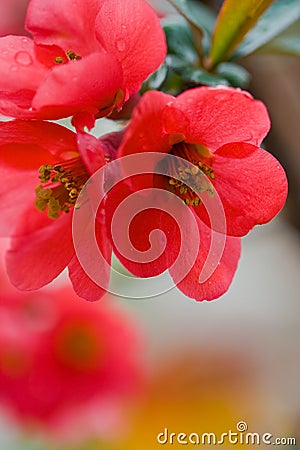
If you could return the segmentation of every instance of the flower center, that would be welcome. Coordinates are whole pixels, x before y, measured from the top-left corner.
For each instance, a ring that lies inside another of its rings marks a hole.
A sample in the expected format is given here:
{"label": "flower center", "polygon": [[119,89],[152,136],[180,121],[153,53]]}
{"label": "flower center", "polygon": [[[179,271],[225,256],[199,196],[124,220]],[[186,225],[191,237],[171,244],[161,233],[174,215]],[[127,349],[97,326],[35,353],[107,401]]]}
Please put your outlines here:
{"label": "flower center", "polygon": [[67,59],[62,58],[64,57],[59,56],[55,58],[55,62],[59,64],[67,63],[69,59],[69,61],[79,60],[83,58],[82,57],[71,50],[67,50],[66,53],[65,51]]}
{"label": "flower center", "polygon": [[44,165],[39,168],[39,177],[42,183],[35,189],[36,195],[35,205],[38,210],[43,212],[47,210],[48,217],[52,219],[56,219],[60,216],[60,212],[68,213],[75,204],[81,190],[88,179],[89,175],[86,170],[79,157],[75,157],[64,162],[63,165]]}
{"label": "flower center", "polygon": [[211,167],[212,161],[212,157],[210,151],[204,146],[197,144],[192,144],[181,142],[172,147],[171,155],[180,157],[193,164],[193,166],[172,160],[170,169],[170,173],[174,175],[168,178],[168,190],[174,193],[182,199],[187,206],[199,206],[201,201],[197,193],[207,191],[213,196],[213,187],[211,181],[215,179],[214,172]]}
{"label": "flower center", "polygon": [[103,360],[103,354],[106,352],[104,346],[96,332],[93,328],[90,323],[74,319],[69,319],[68,322],[63,324],[57,331],[54,342],[55,342],[55,352],[61,363],[74,370],[86,371],[90,371],[100,366]]}

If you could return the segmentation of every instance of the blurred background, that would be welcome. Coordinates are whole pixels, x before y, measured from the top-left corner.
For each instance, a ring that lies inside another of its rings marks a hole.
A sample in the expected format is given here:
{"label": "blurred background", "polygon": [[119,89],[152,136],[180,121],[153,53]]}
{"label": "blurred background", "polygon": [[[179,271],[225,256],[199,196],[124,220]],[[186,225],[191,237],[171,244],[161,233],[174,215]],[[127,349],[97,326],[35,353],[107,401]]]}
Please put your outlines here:
{"label": "blurred background", "polygon": [[[22,378],[13,377],[15,384],[7,382],[7,378],[1,378],[0,450],[63,450],[67,449],[94,450],[135,450],[160,448],[157,438],[159,433],[211,433],[236,432],[238,422],[246,422],[249,432],[270,433],[275,437],[295,437],[300,444],[300,281],[299,272],[300,262],[299,215],[300,189],[299,108],[300,59],[290,54],[277,54],[261,50],[240,60],[240,64],[249,71],[251,77],[248,89],[255,97],[265,101],[272,120],[272,130],[265,142],[265,147],[276,156],[287,171],[290,189],[288,201],[280,215],[268,225],[256,228],[243,239],[242,257],[231,288],[223,297],[215,301],[198,303],[183,296],[176,288],[155,298],[140,300],[125,299],[108,294],[97,304],[85,304],[86,314],[97,318],[98,311],[114,308],[121,324],[109,327],[101,345],[109,347],[111,341],[118,342],[120,330],[126,329],[127,342],[122,333],[115,354],[124,353],[123,363],[108,364],[107,375],[100,369],[99,381],[105,385],[105,403],[102,391],[96,389],[81,397],[81,386],[93,384],[96,367],[88,365],[88,370],[76,367],[77,379],[69,400],[73,413],[51,406],[48,416],[42,415],[32,423],[20,405],[30,401],[34,387],[25,394],[16,394],[16,386],[22,384]],[[2,268],[1,277],[0,359],[2,349],[12,342],[26,354],[36,355],[37,349],[31,342],[23,349],[25,332],[35,342],[54,334],[55,325],[45,325],[45,316],[34,315],[35,324],[24,331],[19,324],[20,296],[10,287]],[[22,34],[26,1],[5,2],[0,0],[0,34]],[[66,282],[63,275],[46,291],[41,291],[35,302],[61,303],[56,298],[70,297],[70,304],[82,305],[82,301],[60,291]],[[151,0],[162,18],[176,13],[167,2]],[[125,280],[115,275],[112,279],[112,288],[121,288],[125,294],[132,289],[130,277]],[[98,122],[95,132],[97,136],[118,128],[114,122],[103,119]],[[68,372],[61,368],[57,379],[63,378],[62,388],[67,395],[67,381],[74,378],[68,358]],[[34,395],[45,396],[51,389],[45,382]],[[205,1],[206,6],[217,12],[222,2]],[[129,373],[128,378],[136,380],[135,389],[125,376],[115,377],[115,373]],[[97,337],[87,342],[87,349],[97,341]],[[147,294],[141,284],[137,295]],[[183,446],[175,442],[171,445],[177,449]],[[76,361],[85,362],[76,352]],[[8,242],[2,241],[2,254]],[[10,396],[2,395],[4,391],[15,394]],[[152,282],[160,283],[160,276]]]}

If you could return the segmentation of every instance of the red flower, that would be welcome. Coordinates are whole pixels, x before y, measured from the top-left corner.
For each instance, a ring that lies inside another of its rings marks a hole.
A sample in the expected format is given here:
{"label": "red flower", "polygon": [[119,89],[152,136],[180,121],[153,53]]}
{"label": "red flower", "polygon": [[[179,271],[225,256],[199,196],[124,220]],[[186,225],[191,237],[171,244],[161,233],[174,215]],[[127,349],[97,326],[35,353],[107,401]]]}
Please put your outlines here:
{"label": "red flower", "polygon": [[65,288],[57,290],[47,291],[32,294],[0,295],[0,401],[22,426],[39,426],[54,436],[70,440],[90,438],[94,433],[101,437],[114,436],[123,424],[129,404],[140,391],[143,378],[140,339],[134,324],[114,308],[103,302],[101,307],[79,300],[70,289]]}
{"label": "red flower", "polygon": [[92,0],[77,2],[70,0],[31,0],[27,15],[27,29],[33,36],[33,40],[27,37],[9,36],[0,39],[0,114],[22,119],[35,118],[55,119],[72,115],[80,111],[86,111],[99,116],[104,116],[115,108],[119,108],[130,95],[138,91],[145,78],[158,67],[164,59],[166,51],[165,38],[155,13],[149,5],[143,0]]}
{"label": "red flower", "polygon": [[[274,217],[284,205],[287,193],[287,183],[284,171],[276,159],[266,151],[258,147],[269,130],[270,123],[266,109],[262,103],[253,99],[249,94],[238,89],[202,87],[187,91],[175,98],[160,92],[151,91],[145,94],[135,110],[118,152],[118,157],[140,153],[161,152],[161,162],[169,176],[146,175],[133,178],[127,192],[153,187],[158,187],[176,194],[189,208],[190,214],[180,213],[182,229],[178,229],[173,219],[164,212],[151,208],[136,215],[130,225],[129,232],[132,245],[142,252],[149,248],[149,233],[156,229],[163,229],[169,244],[164,252],[152,262],[133,262],[115,247],[115,252],[127,269],[137,276],[154,276],[168,269],[179,289],[189,296],[198,300],[213,299],[221,295],[228,289],[237,266],[240,253],[240,237],[246,234],[254,225],[266,223]],[[212,239],[222,240],[224,232],[227,236],[223,254],[212,276],[203,283],[199,283],[199,277],[209,252]],[[221,199],[226,221],[226,231],[218,219],[211,223],[202,199],[212,197]],[[113,217],[114,209],[126,195],[124,185],[117,189],[109,203],[109,215]],[[189,256],[198,241],[190,223],[193,218],[197,223],[200,240],[199,250],[195,263],[191,262]],[[171,266],[181,250],[187,275],[181,279],[182,266]],[[163,155],[167,153],[184,159],[178,163],[170,165],[169,160]],[[161,249],[162,243],[160,237],[151,240],[151,245]],[[188,236],[180,250],[181,234],[183,230]],[[156,169],[145,162],[148,171],[155,173]],[[204,197],[196,195],[194,188],[200,190]],[[194,165],[185,168],[184,160]],[[140,204],[145,203],[145,196],[140,196]],[[167,212],[171,203],[164,205]]]}
{"label": "red flower", "polygon": [[[38,289],[52,281],[68,266],[70,278],[77,294],[91,300],[99,299],[105,292],[88,278],[77,260],[72,239],[72,218],[74,206],[79,193],[92,172],[106,164],[100,140],[81,132],[77,134],[59,125],[53,123],[34,121],[17,121],[0,123],[0,173],[2,184],[0,195],[0,203],[2,210],[0,230],[3,236],[12,236],[10,248],[6,256],[7,269],[11,282],[21,290]],[[111,256],[111,245],[108,240],[102,216],[100,215],[96,224],[97,237],[102,252],[109,263]],[[102,287],[108,286],[110,274],[108,268],[99,268],[103,280]]]}

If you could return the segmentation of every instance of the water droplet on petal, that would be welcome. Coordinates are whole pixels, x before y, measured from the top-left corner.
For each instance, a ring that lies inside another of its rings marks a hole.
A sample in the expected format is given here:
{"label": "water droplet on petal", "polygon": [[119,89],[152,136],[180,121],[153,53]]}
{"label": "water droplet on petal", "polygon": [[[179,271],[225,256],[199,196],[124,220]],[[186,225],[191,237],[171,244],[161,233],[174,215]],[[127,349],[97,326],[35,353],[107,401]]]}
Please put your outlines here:
{"label": "water droplet on petal", "polygon": [[28,52],[24,51],[19,51],[15,56],[15,60],[17,63],[18,64],[24,66],[28,66],[32,64],[33,62],[31,55]]}
{"label": "water droplet on petal", "polygon": [[116,42],[117,48],[120,52],[123,52],[125,50],[126,46],[124,40],[119,40]]}
{"label": "water droplet on petal", "polygon": [[125,28],[127,28],[125,24],[122,24],[122,29],[125,30],[127,29]]}
{"label": "water droplet on petal", "polygon": [[7,56],[9,54],[8,50],[5,50],[2,52],[4,56]]}
{"label": "water droplet on petal", "polygon": [[16,66],[11,66],[10,69],[11,72],[16,72],[18,69],[18,67]]}
{"label": "water droplet on petal", "polygon": [[29,40],[25,37],[21,39],[21,48],[27,48],[28,46]]}

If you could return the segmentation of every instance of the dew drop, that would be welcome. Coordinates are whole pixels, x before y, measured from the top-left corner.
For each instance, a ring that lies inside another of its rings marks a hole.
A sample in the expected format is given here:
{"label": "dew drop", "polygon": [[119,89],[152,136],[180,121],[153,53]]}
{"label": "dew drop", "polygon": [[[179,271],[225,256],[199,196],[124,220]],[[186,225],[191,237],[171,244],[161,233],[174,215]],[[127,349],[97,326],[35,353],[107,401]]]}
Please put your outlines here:
{"label": "dew drop", "polygon": [[117,45],[117,49],[121,52],[123,52],[124,51],[126,46],[124,40],[118,40],[116,44]]}
{"label": "dew drop", "polygon": [[9,51],[7,50],[5,50],[2,52],[4,56],[7,56],[9,53]]}
{"label": "dew drop", "polygon": [[28,66],[32,64],[33,62],[31,55],[27,52],[23,51],[19,51],[15,56],[15,60],[17,64],[24,66]]}
{"label": "dew drop", "polygon": [[123,30],[127,30],[125,29],[127,28],[125,24],[123,24],[122,27]]}
{"label": "dew drop", "polygon": [[16,66],[11,66],[10,69],[11,72],[16,72],[18,69],[18,67]]}

